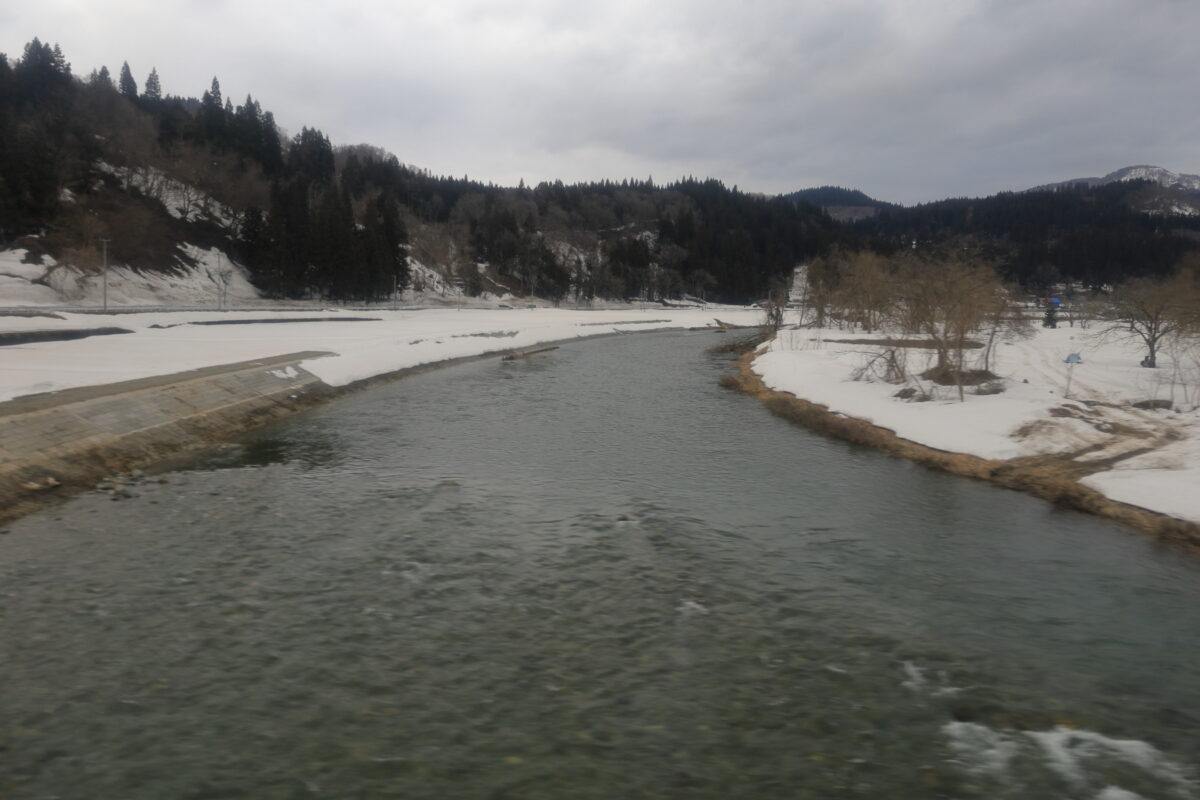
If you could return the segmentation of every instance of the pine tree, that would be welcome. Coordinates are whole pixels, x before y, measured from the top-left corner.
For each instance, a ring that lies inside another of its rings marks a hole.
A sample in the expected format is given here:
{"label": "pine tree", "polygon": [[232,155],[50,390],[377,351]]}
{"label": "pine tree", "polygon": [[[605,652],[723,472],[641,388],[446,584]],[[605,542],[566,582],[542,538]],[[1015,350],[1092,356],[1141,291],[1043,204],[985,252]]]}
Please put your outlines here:
{"label": "pine tree", "polygon": [[95,83],[96,83],[110,89],[115,89],[110,73],[107,66],[102,66],[98,72]]}
{"label": "pine tree", "polygon": [[262,135],[260,158],[265,174],[274,176],[283,171],[283,149],[278,130],[276,126],[272,112],[264,111],[261,118]]}
{"label": "pine tree", "polygon": [[48,103],[58,104],[65,101],[73,86],[69,67],[57,46],[42,43],[35,38],[25,46],[23,57],[13,68],[13,91],[17,100],[44,107]]}
{"label": "pine tree", "polygon": [[122,95],[132,100],[138,99],[138,87],[132,75],[128,62],[124,62],[121,69],[119,80],[119,90]]}
{"label": "pine tree", "polygon": [[64,75],[70,75],[70,64],[66,60],[57,42],[52,49],[52,55],[53,61],[56,71]]}
{"label": "pine tree", "polygon": [[161,101],[162,98],[160,80],[156,68],[153,67],[145,82],[143,95],[143,99],[149,102],[154,103]]}
{"label": "pine tree", "polygon": [[214,77],[210,89],[204,92],[197,120],[199,124],[201,138],[209,143],[221,146],[225,145],[226,123],[225,111],[218,79]]}

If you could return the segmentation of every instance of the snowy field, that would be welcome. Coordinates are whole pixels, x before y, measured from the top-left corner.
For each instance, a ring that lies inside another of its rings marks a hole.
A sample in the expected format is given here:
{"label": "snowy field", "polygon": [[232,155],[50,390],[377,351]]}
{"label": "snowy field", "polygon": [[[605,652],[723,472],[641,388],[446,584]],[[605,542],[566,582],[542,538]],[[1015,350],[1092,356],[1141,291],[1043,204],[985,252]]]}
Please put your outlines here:
{"label": "snowy field", "polygon": [[[966,394],[960,403],[956,387],[936,386],[927,381],[910,378],[909,385],[932,398],[920,403],[894,396],[903,387],[861,370],[885,347],[867,342],[882,338],[843,330],[786,329],[755,358],[754,368],[768,386],[893,431],[900,437],[942,450],[970,454],[993,460],[1052,453],[1071,454],[1079,461],[1113,459],[1112,468],[1087,477],[1082,482],[1116,500],[1200,523],[1200,356],[1196,349],[1161,353],[1157,370],[1138,366],[1145,352],[1133,343],[1100,340],[1095,331],[1067,328],[1037,328],[1032,337],[998,344],[993,372],[1002,377],[1004,391],[989,395]],[[908,373],[919,374],[931,363],[931,351],[905,347]],[[1170,410],[1136,409],[1131,404],[1148,400],[1169,401]],[[1070,367],[1063,359],[1078,353],[1083,362]]]}
{"label": "snowy field", "polygon": [[[73,340],[12,345],[0,348],[0,402],[28,394],[109,383],[308,350],[332,353],[306,361],[301,365],[330,385],[340,386],[387,372],[437,361],[602,334],[714,325],[714,316],[731,323],[756,324],[762,316],[760,311],[737,308],[673,309],[652,306],[645,309],[438,309],[393,311],[388,309],[319,309],[287,312],[231,311],[147,312],[103,315],[56,313],[52,316],[0,316],[0,331],[55,331],[116,326],[132,332]],[[246,324],[195,324],[247,320]],[[322,321],[278,322],[318,318]]]}

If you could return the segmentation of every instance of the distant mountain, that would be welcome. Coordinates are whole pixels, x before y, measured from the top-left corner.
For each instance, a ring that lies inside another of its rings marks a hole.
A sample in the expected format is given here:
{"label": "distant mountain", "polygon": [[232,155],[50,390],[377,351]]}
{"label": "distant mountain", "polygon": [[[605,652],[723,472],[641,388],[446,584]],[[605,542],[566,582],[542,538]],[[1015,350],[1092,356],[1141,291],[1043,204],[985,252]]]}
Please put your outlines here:
{"label": "distant mountain", "polygon": [[895,207],[894,204],[872,198],[859,190],[833,186],[823,186],[800,190],[784,196],[792,201],[801,200],[820,207],[834,219],[840,222],[852,222],[872,217],[882,209]]}
{"label": "distant mountain", "polygon": [[1125,182],[1146,181],[1150,183],[1145,190],[1133,193],[1128,197],[1131,207],[1144,213],[1158,215],[1200,216],[1200,175],[1177,173],[1161,167],[1145,165],[1123,167],[1102,177],[1081,178],[1038,186],[1027,191],[1045,191],[1081,185],[1093,187]]}
{"label": "distant mountain", "polygon": [[1037,186],[1027,191],[1038,191],[1082,184],[1089,186],[1105,185],[1111,183],[1138,180],[1148,180],[1164,188],[1175,188],[1187,191],[1200,191],[1200,175],[1176,173],[1161,167],[1145,165],[1123,167],[1102,177],[1080,178]]}

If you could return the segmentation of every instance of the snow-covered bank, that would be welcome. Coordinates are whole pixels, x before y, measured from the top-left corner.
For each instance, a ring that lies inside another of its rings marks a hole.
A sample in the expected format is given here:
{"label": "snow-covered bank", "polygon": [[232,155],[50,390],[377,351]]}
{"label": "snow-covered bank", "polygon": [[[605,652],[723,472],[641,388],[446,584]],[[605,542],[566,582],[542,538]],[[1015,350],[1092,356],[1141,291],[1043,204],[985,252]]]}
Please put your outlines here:
{"label": "snow-covered bank", "polygon": [[[1134,344],[1099,340],[1092,332],[1075,328],[1038,329],[1032,337],[1000,344],[992,370],[1003,378],[1004,390],[997,394],[972,394],[970,387],[962,403],[955,387],[940,387],[914,378],[916,391],[932,397],[925,403],[897,398],[900,387],[862,369],[886,347],[875,343],[881,335],[850,334],[842,330],[787,329],[763,349],[752,364],[767,386],[894,431],[899,437],[941,450],[992,459],[1009,459],[1052,453],[1104,466],[1082,482],[1115,500],[1200,523],[1200,364],[1191,363],[1187,354],[1166,355],[1159,370],[1138,367],[1142,354]],[[922,372],[932,354],[923,349],[903,348],[910,376]],[[1170,410],[1138,409],[1131,404],[1148,400],[1168,401]],[[1075,352],[1083,362],[1071,367],[1063,359]]]}
{"label": "snow-covered bank", "polygon": [[[0,348],[0,401],[35,393],[116,382],[306,350],[329,351],[332,355],[304,362],[304,367],[334,387],[421,364],[568,339],[611,333],[713,325],[715,315],[728,323],[754,325],[761,319],[761,311],[740,308],[678,309],[652,306],[646,309],[598,310],[535,309],[327,310],[316,312],[217,312],[137,313],[114,315],[56,313],[52,316],[0,316],[0,332],[28,330],[74,330],[116,325],[133,332],[127,334],[54,342],[40,342]],[[191,323],[244,320],[246,324],[197,325]]]}

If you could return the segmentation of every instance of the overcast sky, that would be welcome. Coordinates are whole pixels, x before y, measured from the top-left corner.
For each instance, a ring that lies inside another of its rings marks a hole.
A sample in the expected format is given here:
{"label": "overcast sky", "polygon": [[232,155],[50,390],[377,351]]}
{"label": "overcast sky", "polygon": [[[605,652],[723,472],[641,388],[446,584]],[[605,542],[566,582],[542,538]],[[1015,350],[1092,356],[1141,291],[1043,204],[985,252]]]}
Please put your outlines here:
{"label": "overcast sky", "polygon": [[16,58],[31,37],[58,43],[79,76],[106,64],[115,77],[126,60],[140,86],[156,66],[166,93],[199,97],[215,74],[236,105],[250,92],[293,135],[303,125],[320,128],[337,144],[372,143],[430,171],[507,184],[651,176],[660,183],[688,175],[715,177],[744,190],[772,193],[825,184],[855,187],[882,199],[908,203],[1023,188],[1144,163],[1199,173],[1200,2],[1192,0],[763,0],[461,0],[316,2],[265,0],[33,0],[0,5],[0,50]]}

